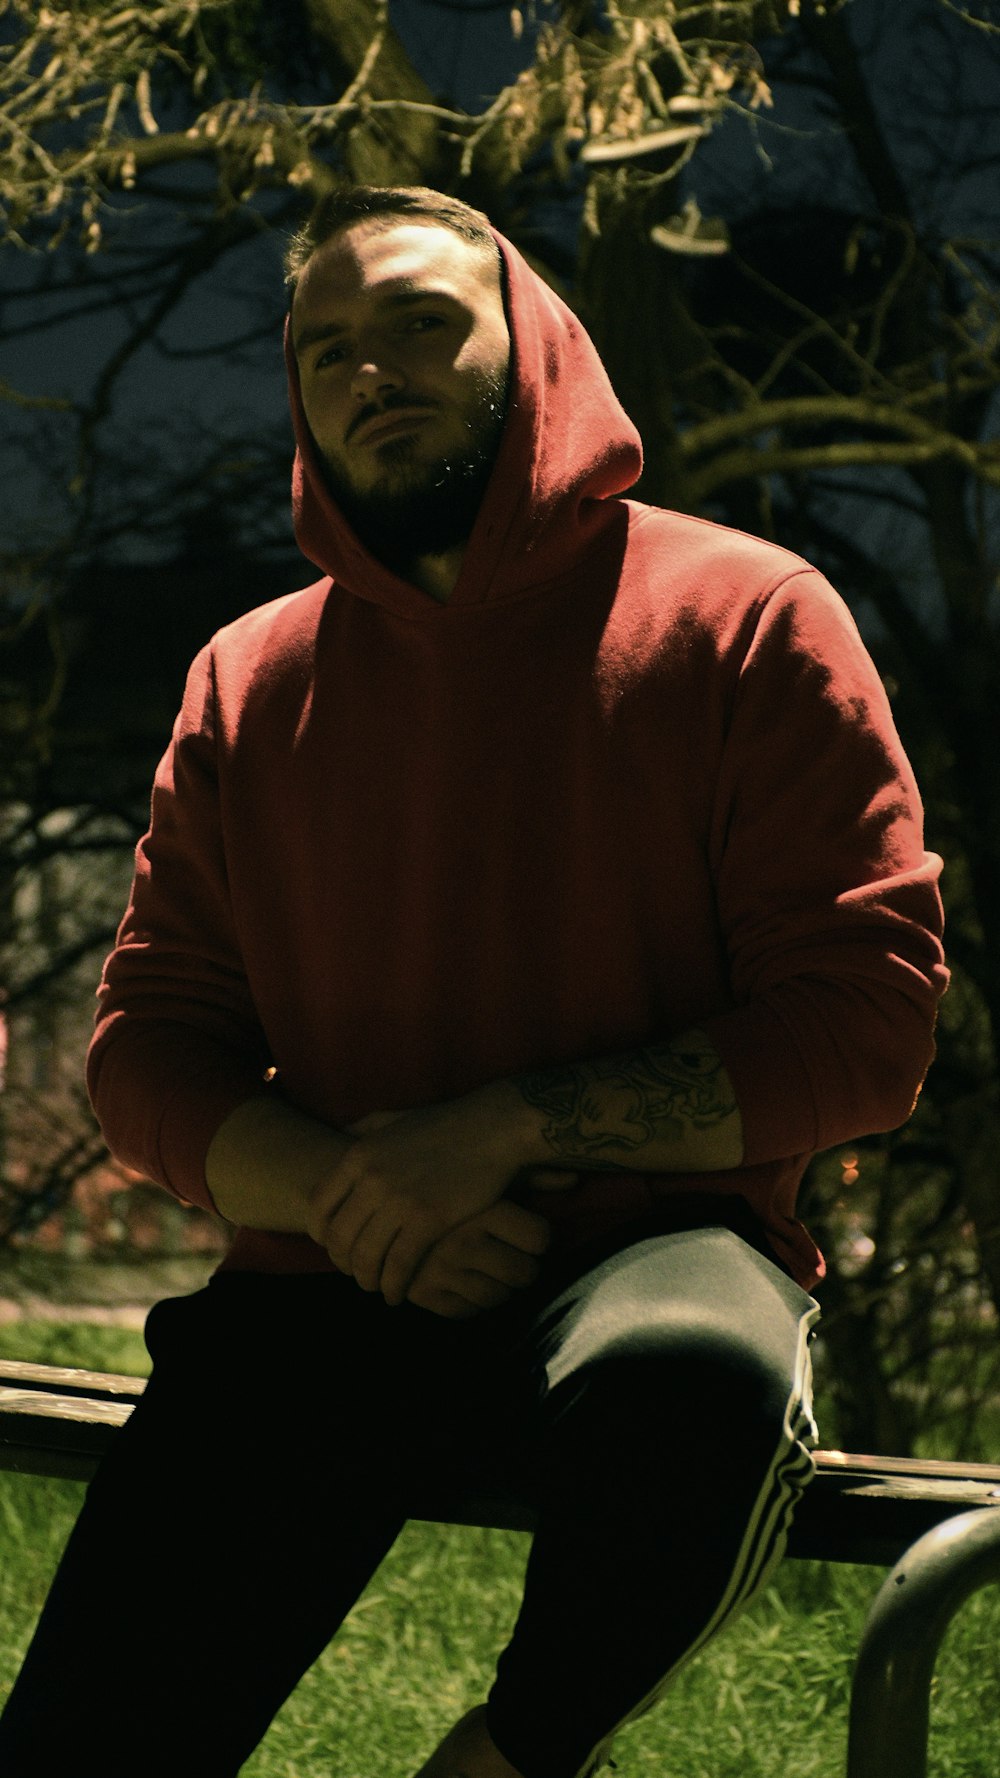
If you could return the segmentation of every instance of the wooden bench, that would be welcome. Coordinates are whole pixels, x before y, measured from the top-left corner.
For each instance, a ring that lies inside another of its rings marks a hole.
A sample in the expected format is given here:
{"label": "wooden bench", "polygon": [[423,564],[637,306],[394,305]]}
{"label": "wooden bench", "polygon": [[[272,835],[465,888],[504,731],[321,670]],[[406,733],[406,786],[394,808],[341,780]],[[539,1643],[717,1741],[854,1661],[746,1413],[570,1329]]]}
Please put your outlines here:
{"label": "wooden bench", "polygon": [[[956,1611],[972,1592],[1000,1577],[1000,1466],[859,1455],[819,1450],[816,1477],[797,1510],[788,1545],[790,1557],[894,1567],[877,1596],[864,1631],[853,1680],[846,1778],[926,1778],[930,1682],[939,1645]],[[145,1388],[144,1378],[0,1360],[0,1470],[87,1481]],[[523,1531],[533,1530],[533,1514],[525,1504],[498,1496],[457,1496],[413,1503],[412,1518]]]}

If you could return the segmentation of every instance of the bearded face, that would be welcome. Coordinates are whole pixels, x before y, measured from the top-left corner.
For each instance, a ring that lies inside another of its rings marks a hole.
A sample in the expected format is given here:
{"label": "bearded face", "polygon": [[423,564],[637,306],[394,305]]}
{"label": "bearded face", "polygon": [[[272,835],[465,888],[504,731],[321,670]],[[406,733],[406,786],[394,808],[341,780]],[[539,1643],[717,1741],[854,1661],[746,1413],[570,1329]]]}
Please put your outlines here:
{"label": "bearded face", "polygon": [[399,571],[417,557],[442,553],[462,544],[469,536],[497,454],[506,410],[510,347],[498,269],[448,227],[403,221],[386,227],[363,223],[341,231],[315,253],[302,274],[294,304],[293,333],[306,415],[334,498],[361,540],[381,560]]}
{"label": "bearded face", "polygon": [[[389,567],[399,570],[415,557],[443,553],[467,541],[489,481],[502,434],[506,407],[507,374],[484,380],[464,421],[463,433],[454,446],[436,456],[432,437],[424,438],[419,423],[409,430],[401,417],[371,439],[364,474],[353,477],[350,465],[324,454],[327,483],[340,509],[364,545]],[[408,402],[406,395],[385,398],[383,408],[372,411],[388,421],[394,410],[401,411]]]}

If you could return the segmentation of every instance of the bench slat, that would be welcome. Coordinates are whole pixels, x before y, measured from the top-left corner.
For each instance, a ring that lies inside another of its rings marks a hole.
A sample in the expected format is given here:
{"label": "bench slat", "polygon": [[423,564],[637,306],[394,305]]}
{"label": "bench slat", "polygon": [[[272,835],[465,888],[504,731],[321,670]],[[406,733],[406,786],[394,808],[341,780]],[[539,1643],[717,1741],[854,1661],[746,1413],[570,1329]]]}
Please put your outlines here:
{"label": "bench slat", "polygon": [[879,1476],[892,1476],[963,1479],[973,1476],[981,1480],[992,1479],[1000,1491],[1000,1465],[933,1459],[859,1454],[825,1449],[816,1452],[817,1461],[822,1468],[831,1472],[838,1471],[854,1476],[867,1473]]}
{"label": "bench slat", "polygon": [[[1000,1507],[1000,1466],[821,1451],[816,1453],[817,1475],[797,1510],[787,1553],[802,1558],[891,1566],[924,1533],[959,1511]],[[144,1378],[0,1360],[0,1470],[87,1481],[147,1385]],[[412,1518],[521,1531],[533,1530],[536,1515],[528,1502],[497,1494],[479,1493],[413,1501]]]}
{"label": "bench slat", "polygon": [[74,1393],[94,1398],[121,1395],[135,1399],[144,1392],[147,1378],[116,1373],[97,1372],[77,1368],[53,1366],[27,1361],[0,1360],[0,1385],[9,1384],[28,1389],[36,1389],[46,1394],[55,1391]]}
{"label": "bench slat", "polygon": [[8,1415],[19,1430],[37,1423],[44,1425],[51,1421],[68,1421],[75,1425],[98,1424],[123,1425],[130,1415],[135,1404],[128,1400],[95,1399],[52,1392],[44,1395],[37,1391],[0,1387],[0,1427]]}

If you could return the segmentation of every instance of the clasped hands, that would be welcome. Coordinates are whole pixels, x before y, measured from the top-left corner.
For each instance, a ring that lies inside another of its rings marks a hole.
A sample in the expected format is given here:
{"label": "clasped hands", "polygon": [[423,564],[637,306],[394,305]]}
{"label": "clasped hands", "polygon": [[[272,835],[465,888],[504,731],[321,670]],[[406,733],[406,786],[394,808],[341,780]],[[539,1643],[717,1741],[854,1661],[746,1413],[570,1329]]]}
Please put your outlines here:
{"label": "clasped hands", "polygon": [[527,1172],[531,1184],[557,1190],[576,1184],[577,1173],[546,1167],[539,1160],[537,1135],[523,1100],[513,1087],[501,1082],[448,1102],[400,1113],[379,1112],[360,1120],[346,1131],[353,1139],[342,1160],[316,1188],[309,1203],[308,1234],[331,1255],[332,1262],[368,1292],[380,1292],[391,1306],[407,1301],[449,1318],[462,1318],[499,1305],[535,1278],[550,1237],[547,1221],[504,1196],[517,1177]]}

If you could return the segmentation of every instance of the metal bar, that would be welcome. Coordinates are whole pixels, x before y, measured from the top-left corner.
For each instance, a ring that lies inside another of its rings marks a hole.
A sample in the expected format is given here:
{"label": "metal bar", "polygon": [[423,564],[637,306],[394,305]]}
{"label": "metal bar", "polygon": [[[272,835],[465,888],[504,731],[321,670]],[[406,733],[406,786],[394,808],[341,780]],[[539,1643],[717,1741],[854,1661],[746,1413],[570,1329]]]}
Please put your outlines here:
{"label": "metal bar", "polygon": [[902,1557],[879,1590],[866,1622],[852,1684],[846,1778],[926,1778],[931,1683],[940,1643],[954,1616],[971,1593],[1000,1578],[1000,1511],[992,1509],[960,1513],[927,1533]]}

